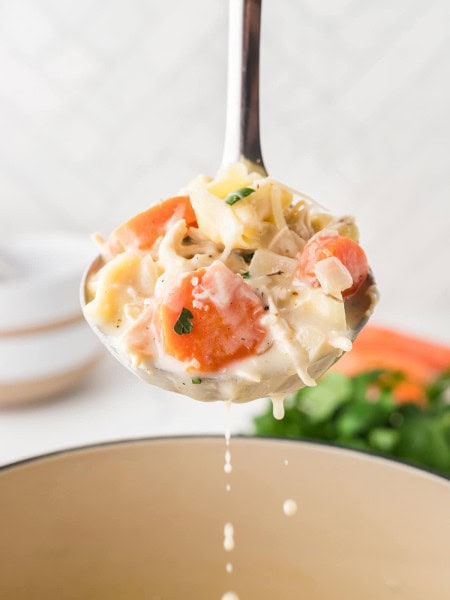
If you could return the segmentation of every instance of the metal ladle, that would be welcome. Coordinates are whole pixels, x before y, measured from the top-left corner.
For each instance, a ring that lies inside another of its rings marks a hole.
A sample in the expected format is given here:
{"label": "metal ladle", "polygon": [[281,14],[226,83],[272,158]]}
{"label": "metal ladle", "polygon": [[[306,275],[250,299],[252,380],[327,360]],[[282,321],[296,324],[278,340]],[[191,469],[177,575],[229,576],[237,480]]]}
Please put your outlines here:
{"label": "metal ladle", "polygon": [[[225,141],[222,166],[241,160],[250,170],[268,176],[263,161],[260,140],[259,115],[259,63],[261,8],[262,0],[230,0],[229,22],[227,102]],[[115,347],[112,339],[97,327],[90,325],[103,343],[127,368],[149,383],[166,389],[183,393],[200,400],[232,400],[236,402],[246,402],[260,397],[284,394],[303,386],[297,375],[288,374],[282,382],[278,381],[274,390],[271,381],[253,381],[233,379],[228,386],[223,380],[219,386],[216,379],[204,377],[201,385],[193,385],[190,376],[182,377],[178,374],[149,365],[144,368],[134,366]],[[353,341],[369,318],[374,301],[374,277],[370,271],[367,279],[355,294],[346,299],[344,303],[347,322]],[[86,271],[81,283],[81,301],[83,308],[88,300],[87,282],[104,266],[104,259],[99,255]],[[337,359],[334,353],[322,357],[310,366],[309,373],[313,378],[320,377]]]}

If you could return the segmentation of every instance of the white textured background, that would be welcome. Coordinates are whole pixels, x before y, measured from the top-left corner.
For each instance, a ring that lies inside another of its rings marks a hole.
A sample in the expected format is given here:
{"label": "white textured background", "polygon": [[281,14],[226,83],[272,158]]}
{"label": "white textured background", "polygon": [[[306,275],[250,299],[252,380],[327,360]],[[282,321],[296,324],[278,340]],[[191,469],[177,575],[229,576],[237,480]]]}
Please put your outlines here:
{"label": "white textured background", "polygon": [[[107,232],[124,217],[173,192],[199,172],[214,173],[220,161],[224,124],[227,0],[0,0],[0,235],[6,232],[57,229]],[[450,117],[450,1],[442,0],[265,0],[263,12],[262,70],[262,132],[266,164],[272,174],[311,195],[335,211],[355,213],[383,296],[376,319],[449,342],[450,338]]]}

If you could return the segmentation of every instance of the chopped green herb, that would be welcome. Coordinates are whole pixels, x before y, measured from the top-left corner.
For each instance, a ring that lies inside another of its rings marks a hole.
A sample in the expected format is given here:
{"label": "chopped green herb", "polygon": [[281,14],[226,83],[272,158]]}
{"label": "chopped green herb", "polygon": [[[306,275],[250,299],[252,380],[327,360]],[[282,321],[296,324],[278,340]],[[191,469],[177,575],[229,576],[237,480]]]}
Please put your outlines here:
{"label": "chopped green herb", "polygon": [[193,320],[194,316],[190,310],[183,308],[174,326],[174,330],[178,335],[188,334],[192,331],[193,327],[192,318]]}
{"label": "chopped green herb", "polygon": [[195,384],[200,384],[202,383],[202,379],[198,377],[194,377],[196,378],[192,378],[192,383]]}
{"label": "chopped green herb", "polygon": [[241,273],[242,278],[244,279],[248,279],[250,278],[250,274],[247,270],[247,272]]}
{"label": "chopped green herb", "polygon": [[232,205],[256,191],[253,188],[245,187],[237,190],[228,194],[226,198],[225,197],[225,201],[228,205]]}

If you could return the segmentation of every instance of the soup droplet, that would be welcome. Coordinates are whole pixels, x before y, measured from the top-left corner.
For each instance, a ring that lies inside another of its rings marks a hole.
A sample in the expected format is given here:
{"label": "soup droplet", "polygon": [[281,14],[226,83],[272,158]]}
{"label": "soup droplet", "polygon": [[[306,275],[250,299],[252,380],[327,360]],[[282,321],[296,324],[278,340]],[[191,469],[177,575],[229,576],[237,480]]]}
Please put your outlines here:
{"label": "soup droplet", "polygon": [[224,472],[228,474],[232,472],[231,457],[231,455],[230,450],[227,449],[225,453],[225,459]]}
{"label": "soup droplet", "polygon": [[234,528],[232,524],[230,523],[226,523],[224,528],[223,529],[223,545],[224,549],[228,552],[231,552],[234,548]]}
{"label": "soup droplet", "polygon": [[283,506],[283,511],[286,516],[294,516],[297,512],[297,504],[295,500],[291,499],[288,499],[284,501]]}
{"label": "soup droplet", "polygon": [[284,416],[285,412],[284,407],[284,396],[285,395],[282,394],[278,395],[272,395],[271,398],[272,403],[273,407],[273,414],[274,418],[278,420],[282,420]]}
{"label": "soup droplet", "polygon": [[234,549],[234,528],[232,524],[230,523],[226,523],[224,527],[224,547],[225,551],[230,552]]}
{"label": "soup droplet", "polygon": [[231,429],[231,401],[227,401],[225,404],[226,409],[225,428],[225,442],[226,446],[224,470],[226,474],[230,474],[232,472],[231,457],[230,447]]}
{"label": "soup droplet", "polygon": [[227,563],[226,566],[226,572],[228,573],[232,573],[233,569],[233,567],[232,563]]}
{"label": "soup droplet", "polygon": [[224,594],[223,595],[221,600],[239,600],[239,598],[236,593],[229,591],[231,592],[227,592]]}

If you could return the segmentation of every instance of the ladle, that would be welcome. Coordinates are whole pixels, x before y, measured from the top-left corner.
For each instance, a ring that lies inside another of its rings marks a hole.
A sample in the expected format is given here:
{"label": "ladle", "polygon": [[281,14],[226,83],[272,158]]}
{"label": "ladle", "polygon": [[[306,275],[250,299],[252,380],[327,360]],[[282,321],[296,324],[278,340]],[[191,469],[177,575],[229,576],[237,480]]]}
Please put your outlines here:
{"label": "ladle", "polygon": [[[229,22],[227,104],[225,140],[222,167],[237,161],[242,161],[252,170],[267,175],[262,156],[259,123],[259,60],[261,9],[262,0],[230,0]],[[284,394],[299,388],[302,384],[297,375],[287,374],[276,382],[263,380],[257,382],[234,378],[230,385],[212,378],[202,377],[202,385],[192,385],[190,377],[183,379],[177,374],[151,366],[145,368],[133,366],[114,346],[113,340],[97,327],[93,326],[94,331],[109,350],[127,367],[147,382],[169,390],[180,392],[201,400],[232,400],[236,402],[244,402],[266,396]],[[371,272],[357,293],[345,300],[346,320],[353,340],[367,321],[374,301],[374,281]],[[87,282],[104,264],[103,258],[99,256],[86,271],[81,284],[81,301],[84,308],[88,297]],[[309,368],[309,374],[316,379],[327,370],[337,359],[334,353],[322,357]]]}

